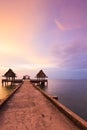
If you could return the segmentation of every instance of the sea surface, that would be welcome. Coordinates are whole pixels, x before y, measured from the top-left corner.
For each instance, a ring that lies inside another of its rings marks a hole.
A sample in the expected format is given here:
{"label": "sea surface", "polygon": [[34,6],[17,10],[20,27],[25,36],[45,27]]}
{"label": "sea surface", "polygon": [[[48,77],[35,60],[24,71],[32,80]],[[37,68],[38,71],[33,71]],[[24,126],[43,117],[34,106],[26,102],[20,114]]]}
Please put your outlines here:
{"label": "sea surface", "polygon": [[[85,120],[87,121],[87,79],[83,80],[60,80],[56,79],[58,80],[48,80],[48,86],[47,88],[46,86],[44,90],[48,93],[53,96],[58,96],[58,100],[62,103],[67,107],[70,109]],[[7,89],[6,87],[2,87],[2,85],[0,85],[0,99],[4,99],[5,97],[11,93],[12,89]]]}
{"label": "sea surface", "polygon": [[13,90],[13,88],[12,88],[8,86],[9,87],[2,86],[1,81],[0,83],[0,100],[5,99]]}
{"label": "sea surface", "polygon": [[85,120],[87,121],[87,79],[83,79],[85,80],[49,80],[48,85],[47,89],[46,87],[45,90],[45,91],[49,93],[49,94],[54,96],[58,96],[58,100],[71,110],[81,117]]}

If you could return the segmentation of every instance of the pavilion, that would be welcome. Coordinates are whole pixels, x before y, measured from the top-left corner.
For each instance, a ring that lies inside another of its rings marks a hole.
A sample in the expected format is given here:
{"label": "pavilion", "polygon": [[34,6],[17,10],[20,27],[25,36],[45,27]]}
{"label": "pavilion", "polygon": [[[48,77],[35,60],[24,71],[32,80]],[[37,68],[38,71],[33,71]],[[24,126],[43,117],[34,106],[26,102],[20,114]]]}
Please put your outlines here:
{"label": "pavilion", "polygon": [[[39,85],[44,86],[48,86],[48,81],[46,78],[48,78],[44,72],[42,71],[44,70],[40,70],[36,75],[35,77],[36,77],[38,81],[39,79]],[[45,81],[47,84],[47,85],[45,85]]]}
{"label": "pavilion", "polygon": [[10,69],[2,76],[6,78],[5,79],[1,81],[3,81],[2,83],[2,85],[4,81],[5,83],[5,86],[7,86],[9,81],[10,83],[11,81],[11,86],[14,80],[15,82],[16,74],[12,71],[14,70]]}
{"label": "pavilion", "polygon": [[36,78],[39,79],[43,79],[48,78],[44,72],[42,71],[44,70],[40,70],[36,75]]}

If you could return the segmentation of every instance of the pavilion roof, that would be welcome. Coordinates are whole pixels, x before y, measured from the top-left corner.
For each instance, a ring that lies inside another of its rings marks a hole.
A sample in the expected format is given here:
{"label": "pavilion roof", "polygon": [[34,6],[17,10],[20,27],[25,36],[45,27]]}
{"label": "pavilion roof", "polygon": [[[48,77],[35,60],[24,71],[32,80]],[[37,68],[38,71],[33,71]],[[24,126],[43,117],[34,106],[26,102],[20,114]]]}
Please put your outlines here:
{"label": "pavilion roof", "polygon": [[16,74],[12,71],[14,70],[10,69],[4,74],[4,77],[16,77]]}
{"label": "pavilion roof", "polygon": [[40,70],[36,75],[37,78],[47,78],[46,74],[42,71],[44,70]]}

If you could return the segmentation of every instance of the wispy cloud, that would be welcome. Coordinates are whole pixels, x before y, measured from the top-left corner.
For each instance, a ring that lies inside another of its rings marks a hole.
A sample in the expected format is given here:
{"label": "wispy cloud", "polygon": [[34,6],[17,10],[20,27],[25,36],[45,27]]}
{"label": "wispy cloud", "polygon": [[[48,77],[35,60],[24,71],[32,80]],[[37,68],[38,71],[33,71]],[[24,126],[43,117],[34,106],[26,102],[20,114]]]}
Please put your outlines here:
{"label": "wispy cloud", "polygon": [[60,10],[58,14],[58,18],[57,16],[56,19],[54,21],[58,28],[58,29],[63,30],[69,30],[76,29],[80,28],[87,27],[87,20],[86,16],[87,6],[87,1],[84,0],[84,2],[80,2],[79,0],[75,0],[71,1],[67,0],[65,2],[61,2],[61,6],[60,4],[59,9]]}
{"label": "wispy cloud", "polygon": [[65,27],[61,24],[63,23],[59,22],[56,18],[54,22],[56,23],[56,24],[58,28],[58,29],[63,30],[65,30]]}
{"label": "wispy cloud", "polygon": [[79,69],[83,69],[87,68],[87,41],[83,43],[82,41],[76,41],[72,42],[67,44],[67,43],[62,44],[64,45],[58,44],[53,46],[55,47],[51,47],[53,48],[52,50],[53,56],[54,54],[55,60],[57,65],[63,68],[67,68],[70,69],[68,68]]}
{"label": "wispy cloud", "polygon": [[70,21],[70,24],[68,20],[68,22],[65,22],[64,18],[62,22],[60,19],[60,21],[56,19],[54,20],[56,21],[54,21],[57,26],[58,29],[62,31],[64,31],[76,29],[82,28],[82,24],[81,26],[78,22],[78,24],[73,23],[73,25]]}

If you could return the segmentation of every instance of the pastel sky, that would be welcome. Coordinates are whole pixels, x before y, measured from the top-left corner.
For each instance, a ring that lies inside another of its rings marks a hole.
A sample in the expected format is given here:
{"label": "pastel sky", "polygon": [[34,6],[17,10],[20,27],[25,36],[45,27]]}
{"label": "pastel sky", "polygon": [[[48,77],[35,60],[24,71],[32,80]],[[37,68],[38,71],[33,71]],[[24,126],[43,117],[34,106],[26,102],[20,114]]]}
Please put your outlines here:
{"label": "pastel sky", "polygon": [[33,75],[37,73],[40,69],[43,69],[50,79],[51,78],[87,78],[87,0],[0,0],[0,74],[1,76],[5,72],[10,68],[11,68],[16,72],[18,76],[25,74]]}

